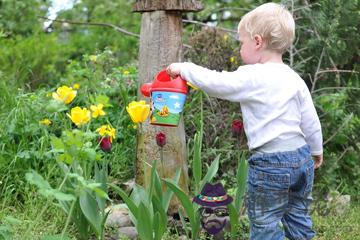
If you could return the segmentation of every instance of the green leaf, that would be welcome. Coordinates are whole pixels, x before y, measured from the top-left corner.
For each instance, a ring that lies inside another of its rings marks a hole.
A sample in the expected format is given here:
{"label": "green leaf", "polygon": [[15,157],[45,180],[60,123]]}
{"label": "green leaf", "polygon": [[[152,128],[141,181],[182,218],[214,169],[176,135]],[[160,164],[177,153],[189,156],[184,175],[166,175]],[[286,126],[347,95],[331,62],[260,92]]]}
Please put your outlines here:
{"label": "green leaf", "polygon": [[87,220],[90,222],[94,230],[95,230],[98,236],[101,232],[101,224],[102,218],[100,215],[98,208],[97,203],[95,199],[91,194],[86,191],[82,191],[84,192],[80,195],[80,207]]}
{"label": "green leaf", "polygon": [[70,154],[66,153],[62,153],[64,154],[59,154],[57,157],[57,161],[65,163],[69,165],[71,165],[73,162],[73,158]]}
{"label": "green leaf", "polygon": [[227,205],[229,212],[230,221],[231,229],[231,239],[236,239],[236,233],[237,235],[236,228],[236,227],[239,223],[239,217],[237,209],[232,202],[231,204]]}
{"label": "green leaf", "polygon": [[87,160],[91,161],[95,161],[96,159],[96,153],[95,149],[91,148],[86,148],[83,150],[86,156]]}
{"label": "green leaf", "polygon": [[179,214],[180,218],[183,228],[184,229],[186,234],[186,238],[189,240],[189,233],[188,228],[186,222],[184,218],[184,213],[182,208],[179,208]]}
{"label": "green leaf", "polygon": [[60,150],[64,150],[65,148],[65,146],[61,139],[54,136],[52,136],[50,137],[51,141],[51,144],[53,149]]}
{"label": "green leaf", "polygon": [[36,172],[32,170],[31,171],[31,172],[26,173],[25,177],[27,181],[31,184],[35,185],[40,189],[44,189],[49,190],[47,189],[52,189],[49,183],[40,175]]}
{"label": "green leaf", "polygon": [[53,190],[49,191],[49,194],[53,196],[59,201],[75,201],[76,199],[76,197],[75,196],[71,194],[67,194],[60,191],[56,189],[51,189]]}
{"label": "green leaf", "polygon": [[197,188],[199,185],[201,180],[202,172],[201,150],[202,141],[202,137],[198,134],[200,134],[199,132],[195,134],[194,139],[194,148],[193,167],[193,173],[195,181],[195,185],[196,187],[195,191],[198,192],[199,189]]}
{"label": "green leaf", "polygon": [[101,170],[99,167],[97,163],[96,162],[94,167],[95,169],[95,181],[100,183],[101,185],[100,187],[102,191],[106,194],[105,198],[103,197],[99,197],[97,193],[96,199],[101,210],[103,210],[105,209],[106,199],[110,199],[109,198],[107,194],[107,171],[108,173],[107,163],[104,163]]}
{"label": "green leaf", "polygon": [[153,192],[155,181],[155,176],[156,178],[155,174],[157,165],[157,161],[155,159],[152,164],[151,174],[151,178],[150,185],[147,190],[148,190],[148,198],[149,196],[148,202],[150,202],[153,194]]}
{"label": "green leaf", "polygon": [[154,237],[155,240],[161,240],[162,235],[161,230],[160,221],[161,223],[160,217],[160,213],[158,212],[157,211],[154,215],[153,223]]}
{"label": "green leaf", "polygon": [[[171,199],[173,195],[173,191],[169,188],[168,187],[165,193],[164,192],[163,201],[162,199],[163,206],[166,212],[167,212],[168,208],[170,204]],[[176,184],[178,184],[181,174],[181,168],[178,168],[173,179],[173,182]]]}
{"label": "green leaf", "polygon": [[242,154],[238,162],[237,175],[236,177],[237,181],[237,187],[235,201],[235,208],[239,210],[237,211],[240,211],[243,200],[245,195],[246,187],[247,176],[248,164],[246,160],[244,155]]}
{"label": "green leaf", "polygon": [[40,239],[43,240],[69,240],[71,239],[67,236],[63,236],[61,234],[57,235],[47,235]]}
{"label": "green leaf", "polygon": [[[138,217],[138,213],[139,209],[138,208],[132,199],[130,199],[124,191],[120,188],[113,184],[109,184],[110,187],[117,193],[118,193],[129,209],[132,214],[133,214],[136,220]],[[136,225],[135,222],[134,224]]]}
{"label": "green leaf", "polygon": [[142,201],[139,205],[139,214],[137,220],[137,225],[136,227],[139,234],[140,239],[149,240],[150,240],[154,239],[153,235],[152,226],[152,220],[150,216],[150,213],[148,209],[144,204]]}
{"label": "green leaf", "polygon": [[72,194],[68,194],[64,193],[59,190],[55,189],[53,189],[47,181],[40,175],[36,172],[35,171],[31,171],[31,172],[26,173],[25,177],[27,181],[31,184],[36,185],[39,189],[39,193],[42,195],[46,197],[53,197],[60,201],[72,201],[76,199]]}
{"label": "green leaf", "polygon": [[100,95],[96,96],[95,100],[95,104],[102,104],[107,107],[107,106],[111,105],[110,106],[112,105],[107,103],[109,103],[109,97],[105,95]]}
{"label": "green leaf", "polygon": [[163,202],[163,197],[162,186],[159,175],[158,175],[157,171],[154,171],[154,174],[152,176],[152,181],[154,182],[155,196],[159,198],[158,199],[162,202]]}
{"label": "green leaf", "polygon": [[200,189],[202,189],[204,185],[208,182],[210,182],[217,173],[219,166],[219,162],[220,154],[219,154],[212,163],[209,168],[204,178],[201,182],[199,190]]}
{"label": "green leaf", "polygon": [[152,200],[154,212],[154,225],[155,239],[157,239],[161,240],[162,238],[162,236],[166,230],[167,220],[167,216],[166,212],[158,198],[155,196],[153,196]]}
{"label": "green leaf", "polygon": [[62,112],[63,111],[67,110],[67,108],[65,104],[63,102],[59,101],[52,99],[54,100],[50,100],[48,104],[46,105],[45,110],[50,113]]}
{"label": "green leaf", "polygon": [[192,239],[197,239],[198,230],[200,226],[199,218],[197,212],[194,208],[192,203],[189,199],[186,193],[181,190],[171,179],[166,179],[164,180],[166,184],[175,194],[178,198],[185,210],[190,222],[193,234]]}

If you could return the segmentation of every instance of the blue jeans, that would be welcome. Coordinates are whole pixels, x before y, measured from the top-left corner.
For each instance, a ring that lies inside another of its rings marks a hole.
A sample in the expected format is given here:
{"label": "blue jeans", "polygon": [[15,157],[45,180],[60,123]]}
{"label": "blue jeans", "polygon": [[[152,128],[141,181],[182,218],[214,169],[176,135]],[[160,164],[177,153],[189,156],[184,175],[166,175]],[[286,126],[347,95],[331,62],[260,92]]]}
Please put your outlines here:
{"label": "blue jeans", "polygon": [[286,237],[292,240],[304,240],[311,239],[316,235],[312,228],[312,221],[308,210],[312,200],[311,194],[312,190],[314,175],[314,163],[311,157],[309,146],[306,145],[294,151],[270,153],[262,154],[258,153],[253,154],[249,160],[248,180],[247,183],[248,190],[246,200],[248,214],[250,221],[250,240],[278,240]]}

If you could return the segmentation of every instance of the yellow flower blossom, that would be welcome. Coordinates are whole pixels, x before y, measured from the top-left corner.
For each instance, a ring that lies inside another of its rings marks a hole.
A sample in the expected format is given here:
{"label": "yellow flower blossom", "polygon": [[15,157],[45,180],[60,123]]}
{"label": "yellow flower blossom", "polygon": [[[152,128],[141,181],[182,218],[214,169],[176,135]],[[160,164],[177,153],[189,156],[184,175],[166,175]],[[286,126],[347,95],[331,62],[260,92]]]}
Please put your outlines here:
{"label": "yellow flower blossom", "polygon": [[231,63],[234,63],[236,61],[235,58],[236,57],[231,57],[230,60]]}
{"label": "yellow flower blossom", "polygon": [[73,89],[78,90],[80,88],[80,84],[76,83],[73,85]]}
{"label": "yellow flower blossom", "polygon": [[223,36],[224,41],[227,41],[229,36],[226,34]]}
{"label": "yellow flower blossom", "polygon": [[90,55],[89,57],[90,61],[94,62],[95,64],[97,61],[97,55]]}
{"label": "yellow flower blossom", "polygon": [[109,125],[103,125],[95,130],[97,131],[95,132],[99,132],[99,135],[102,136],[109,136],[110,138],[110,142],[112,142],[116,137],[116,130]]}
{"label": "yellow flower blossom", "polygon": [[90,111],[86,108],[82,108],[77,106],[71,109],[71,114],[69,115],[68,113],[67,115],[76,126],[81,126],[85,124],[90,121]]}
{"label": "yellow flower blossom", "polygon": [[102,110],[103,108],[103,104],[98,104],[97,106],[93,105],[90,106],[91,112],[92,110],[92,116],[93,118],[97,118],[99,116],[104,116],[106,113]]}
{"label": "yellow flower blossom", "polygon": [[58,88],[57,91],[52,93],[52,97],[56,100],[64,102],[66,104],[67,104],[71,103],[76,96],[77,92],[70,87],[64,85]]}
{"label": "yellow flower blossom", "polygon": [[130,71],[126,70],[122,72],[124,73],[123,74],[125,75],[129,75],[130,73]]}
{"label": "yellow flower blossom", "polygon": [[52,124],[52,121],[46,118],[44,119],[39,121],[40,124],[48,126]]}
{"label": "yellow flower blossom", "polygon": [[132,101],[126,108],[126,109],[129,114],[131,118],[134,123],[141,123],[145,121],[148,116],[150,112],[150,105],[145,103],[145,101],[141,100],[143,101]]}

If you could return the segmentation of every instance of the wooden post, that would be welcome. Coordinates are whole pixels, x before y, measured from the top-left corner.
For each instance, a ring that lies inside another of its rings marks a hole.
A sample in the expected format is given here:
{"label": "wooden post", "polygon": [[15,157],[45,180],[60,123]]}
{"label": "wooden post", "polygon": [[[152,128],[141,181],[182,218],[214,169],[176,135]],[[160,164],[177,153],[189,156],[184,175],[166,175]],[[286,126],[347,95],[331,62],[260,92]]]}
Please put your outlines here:
{"label": "wooden post", "polygon": [[[202,9],[202,5],[199,1],[191,0],[137,0],[134,6],[134,11],[142,13],[140,38],[139,61],[139,84],[150,82],[154,79],[156,73],[163,69],[171,63],[182,61],[183,57],[182,46],[182,12],[189,11],[198,11]],[[151,170],[150,166],[155,159],[158,164],[157,170],[161,178],[173,178],[177,169],[180,168],[182,172],[179,184],[184,191],[188,192],[188,183],[187,152],[183,119],[181,119],[178,127],[163,127],[153,126],[146,122],[143,125],[143,129],[142,133],[138,132],[136,164],[136,175],[135,180],[137,184],[143,185],[147,185],[149,182]],[[155,136],[158,131],[165,132],[167,142],[163,149],[163,165],[161,167],[159,147],[156,145]],[[170,204],[168,213],[171,214],[177,211],[179,205],[177,199],[173,198]],[[138,92],[139,97],[143,98],[139,91]]]}

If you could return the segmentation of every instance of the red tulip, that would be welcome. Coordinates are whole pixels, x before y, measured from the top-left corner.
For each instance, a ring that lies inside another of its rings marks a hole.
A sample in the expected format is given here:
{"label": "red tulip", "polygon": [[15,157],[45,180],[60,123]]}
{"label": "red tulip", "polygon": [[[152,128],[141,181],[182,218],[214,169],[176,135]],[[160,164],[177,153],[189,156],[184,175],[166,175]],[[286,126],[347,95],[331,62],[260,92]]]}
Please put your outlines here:
{"label": "red tulip", "polygon": [[233,120],[231,130],[234,137],[238,137],[242,134],[243,128],[243,122],[241,120],[235,119],[237,120]]}
{"label": "red tulip", "polygon": [[104,136],[106,137],[100,137],[98,138],[98,142],[100,142],[100,148],[105,152],[110,152],[112,148],[112,144],[111,140],[109,136]]}
{"label": "red tulip", "polygon": [[163,147],[166,143],[166,135],[164,133],[160,132],[156,134],[156,142],[159,147]]}

